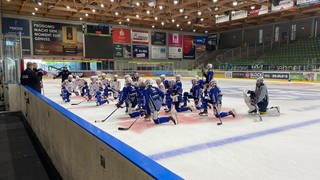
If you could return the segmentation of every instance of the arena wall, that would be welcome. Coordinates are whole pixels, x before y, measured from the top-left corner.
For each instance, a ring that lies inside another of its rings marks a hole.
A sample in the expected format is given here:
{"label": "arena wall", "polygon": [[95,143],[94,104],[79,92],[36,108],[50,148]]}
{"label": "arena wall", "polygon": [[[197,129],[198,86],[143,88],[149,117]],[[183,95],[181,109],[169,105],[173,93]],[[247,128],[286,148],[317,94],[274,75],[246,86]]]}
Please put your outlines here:
{"label": "arena wall", "polygon": [[23,113],[28,123],[36,135],[63,179],[73,180],[104,179],[137,179],[141,180],[146,179],[182,179],[170,171],[129,146],[74,114],[28,87],[18,86],[16,89],[16,96],[21,102],[19,108]]}

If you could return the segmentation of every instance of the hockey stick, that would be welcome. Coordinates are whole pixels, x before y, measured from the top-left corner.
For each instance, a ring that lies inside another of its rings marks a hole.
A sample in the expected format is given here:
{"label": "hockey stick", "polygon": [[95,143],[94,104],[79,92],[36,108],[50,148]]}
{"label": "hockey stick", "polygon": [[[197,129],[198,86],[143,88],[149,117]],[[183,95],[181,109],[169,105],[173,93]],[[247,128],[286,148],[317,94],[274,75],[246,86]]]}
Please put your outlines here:
{"label": "hockey stick", "polygon": [[100,122],[104,122],[105,121],[119,109],[121,107],[118,107],[108,115],[105,119],[101,120],[96,120],[94,121],[95,123]]}
{"label": "hockey stick", "polygon": [[262,121],[262,118],[258,107],[256,103],[255,106],[257,112],[256,113],[258,116],[260,121]]}
{"label": "hockey stick", "polygon": [[220,116],[220,112],[218,112],[218,110],[217,105],[214,105],[214,108],[218,115],[219,121],[221,121],[217,123],[218,126],[223,124]]}
{"label": "hockey stick", "polygon": [[118,130],[129,130],[133,125],[133,123],[134,125],[136,121],[140,119],[140,117],[137,118],[132,122],[130,126],[125,128],[126,127],[118,127]]}
{"label": "hockey stick", "polygon": [[73,103],[70,105],[78,105],[82,103],[83,102],[87,101],[87,99],[84,100],[77,103]]}

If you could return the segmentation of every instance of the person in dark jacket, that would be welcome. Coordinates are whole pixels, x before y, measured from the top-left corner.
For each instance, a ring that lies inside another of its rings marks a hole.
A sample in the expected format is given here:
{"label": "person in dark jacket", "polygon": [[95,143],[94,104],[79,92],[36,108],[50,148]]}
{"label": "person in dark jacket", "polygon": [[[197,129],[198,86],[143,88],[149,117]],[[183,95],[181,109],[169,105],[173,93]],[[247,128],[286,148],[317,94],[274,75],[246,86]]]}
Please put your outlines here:
{"label": "person in dark jacket", "polygon": [[34,89],[40,93],[41,93],[41,90],[40,81],[36,74],[32,69],[33,68],[33,64],[30,62],[27,63],[27,68],[25,69],[21,75],[21,76],[20,80],[22,85],[28,86]]}
{"label": "person in dark jacket", "polygon": [[71,75],[71,73],[68,69],[67,66],[64,66],[63,70],[59,72],[59,74],[58,75],[54,77],[54,79],[60,77],[61,75],[62,78],[62,82],[61,80],[62,84],[65,80],[67,80],[69,75]]}
{"label": "person in dark jacket", "polygon": [[38,78],[40,82],[40,87],[37,87],[37,89],[39,89],[43,88],[42,78],[44,74],[45,75],[46,72],[44,71],[40,68],[38,68],[38,64],[37,63],[33,63],[33,70],[36,74],[36,75]]}

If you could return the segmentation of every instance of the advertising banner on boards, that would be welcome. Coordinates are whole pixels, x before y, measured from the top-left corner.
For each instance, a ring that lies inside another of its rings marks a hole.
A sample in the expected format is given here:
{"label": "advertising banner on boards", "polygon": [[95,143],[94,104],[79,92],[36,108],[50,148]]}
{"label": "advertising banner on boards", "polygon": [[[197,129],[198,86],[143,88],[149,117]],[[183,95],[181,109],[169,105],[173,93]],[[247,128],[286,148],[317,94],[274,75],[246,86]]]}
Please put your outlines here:
{"label": "advertising banner on boards", "polygon": [[168,46],[181,47],[182,47],[182,38],[183,38],[182,34],[174,33],[169,33],[168,38]]}
{"label": "advertising banner on boards", "polygon": [[166,45],[166,32],[151,32],[151,44],[154,45]]}
{"label": "advertising banner on boards", "polygon": [[149,42],[149,35],[148,31],[134,30],[132,30],[132,43],[139,44],[148,44]]}
{"label": "advertising banner on boards", "polygon": [[183,56],[183,52],[182,47],[169,47],[168,54],[168,58],[173,59],[182,59]]}

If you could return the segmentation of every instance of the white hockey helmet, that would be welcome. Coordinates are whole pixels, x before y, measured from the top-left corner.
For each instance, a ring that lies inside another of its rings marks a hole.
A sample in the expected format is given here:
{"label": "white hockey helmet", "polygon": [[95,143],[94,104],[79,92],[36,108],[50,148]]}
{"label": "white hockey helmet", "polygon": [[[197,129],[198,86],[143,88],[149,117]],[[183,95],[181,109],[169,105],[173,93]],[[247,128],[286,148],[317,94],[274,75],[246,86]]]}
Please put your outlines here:
{"label": "white hockey helmet", "polygon": [[207,64],[207,68],[211,68],[210,69],[212,68],[212,64],[208,63],[210,64]]}
{"label": "white hockey helmet", "polygon": [[145,85],[148,86],[152,86],[153,83],[151,79],[147,79],[145,82]]}
{"label": "white hockey helmet", "polygon": [[181,75],[179,74],[176,75],[176,80],[180,80],[181,79]]}
{"label": "white hockey helmet", "polygon": [[101,77],[106,77],[107,76],[104,72],[103,74],[102,72]]}
{"label": "white hockey helmet", "polygon": [[118,76],[119,75],[115,74],[114,73],[113,78],[118,78]]}
{"label": "white hockey helmet", "polygon": [[165,74],[161,74],[160,77],[161,80],[162,78],[165,79],[166,75]]}
{"label": "white hockey helmet", "polygon": [[264,82],[264,78],[261,76],[262,77],[258,77],[256,80],[257,83],[263,83]]}
{"label": "white hockey helmet", "polygon": [[131,77],[129,77],[125,79],[125,84],[132,84],[133,82]]}
{"label": "white hockey helmet", "polygon": [[128,74],[127,73],[124,77],[124,79],[130,78],[132,77]]}
{"label": "white hockey helmet", "polygon": [[69,80],[73,79],[73,75],[69,75],[68,77],[68,81]]}

